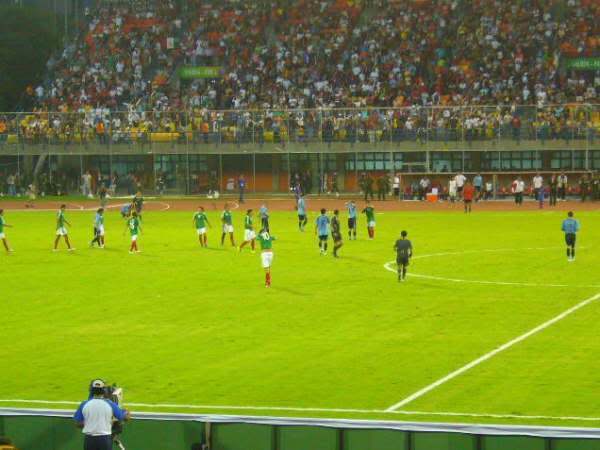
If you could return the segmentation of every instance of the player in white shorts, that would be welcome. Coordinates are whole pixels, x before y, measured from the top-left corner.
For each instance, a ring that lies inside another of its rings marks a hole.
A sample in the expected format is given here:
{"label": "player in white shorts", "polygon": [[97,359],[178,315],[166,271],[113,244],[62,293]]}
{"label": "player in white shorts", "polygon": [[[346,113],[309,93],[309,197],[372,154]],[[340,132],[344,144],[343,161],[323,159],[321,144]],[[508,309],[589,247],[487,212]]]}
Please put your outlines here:
{"label": "player in white shorts", "polygon": [[204,211],[204,207],[200,206],[198,212],[194,214],[193,218],[193,222],[197,232],[200,243],[202,247],[207,247],[207,239],[206,226],[211,226],[206,215]]}
{"label": "player in white shorts", "polygon": [[221,216],[221,221],[223,226],[223,230],[221,240],[221,245],[223,246],[226,235],[229,233],[231,244],[235,248],[234,236],[233,234],[234,230],[232,220],[232,214],[228,203],[225,203],[224,210]]}
{"label": "player in white shorts", "polygon": [[270,235],[269,232],[264,229],[262,229],[257,237],[261,246],[262,251],[261,255],[262,265],[265,271],[265,287],[271,287],[271,269],[273,258],[273,254],[272,243],[276,238]]}
{"label": "player in white shorts", "polygon": [[98,242],[99,248],[104,248],[104,237],[105,233],[104,228],[104,216],[103,218],[104,208],[99,208],[95,216],[94,223],[94,237],[90,243],[90,248],[94,248],[94,243]]}
{"label": "player in white shorts", "polygon": [[255,242],[256,234],[253,227],[252,209],[248,209],[245,218],[245,231],[244,229],[245,235],[244,242],[240,246],[238,250],[241,252],[242,248],[249,243],[251,243],[251,252],[255,254]]}
{"label": "player in white shorts", "polygon": [[4,231],[4,227],[13,227],[10,225],[6,224],[4,217],[4,210],[0,208],[0,240],[2,240],[4,246],[7,252],[11,252],[13,251],[8,245]]}
{"label": "player in white shorts", "polygon": [[61,236],[64,236],[64,239],[68,247],[68,250],[71,251],[75,250],[71,245],[65,225],[71,226],[71,224],[67,221],[65,217],[65,213],[66,205],[62,204],[57,214],[57,218],[56,237],[54,245],[54,251],[58,251],[58,245]]}

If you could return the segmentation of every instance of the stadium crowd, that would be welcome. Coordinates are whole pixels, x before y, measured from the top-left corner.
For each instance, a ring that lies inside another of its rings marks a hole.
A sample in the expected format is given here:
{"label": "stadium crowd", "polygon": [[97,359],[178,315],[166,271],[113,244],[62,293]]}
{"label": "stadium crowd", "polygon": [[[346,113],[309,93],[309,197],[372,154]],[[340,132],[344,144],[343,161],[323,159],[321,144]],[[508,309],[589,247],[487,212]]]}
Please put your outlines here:
{"label": "stadium crowd", "polygon": [[[395,139],[473,140],[497,137],[551,139],[594,139],[600,125],[600,110],[592,106],[600,92],[600,71],[569,71],[564,61],[570,57],[600,57],[600,5],[590,0],[514,0],[442,0],[438,1],[352,0],[318,0],[242,2],[237,0],[176,2],[172,0],[103,6],[87,13],[86,28],[58,54],[48,60],[48,72],[42,84],[27,89],[27,107],[38,114],[3,118],[0,133],[18,133],[34,142],[37,136],[55,135],[67,140],[75,135],[104,140],[149,132],[194,133],[200,142],[214,142],[226,139],[263,141],[266,132],[271,132],[275,141],[284,139],[362,140]],[[211,65],[223,67],[221,79],[178,80],[177,68],[186,65]],[[329,108],[353,108],[336,112]]]}

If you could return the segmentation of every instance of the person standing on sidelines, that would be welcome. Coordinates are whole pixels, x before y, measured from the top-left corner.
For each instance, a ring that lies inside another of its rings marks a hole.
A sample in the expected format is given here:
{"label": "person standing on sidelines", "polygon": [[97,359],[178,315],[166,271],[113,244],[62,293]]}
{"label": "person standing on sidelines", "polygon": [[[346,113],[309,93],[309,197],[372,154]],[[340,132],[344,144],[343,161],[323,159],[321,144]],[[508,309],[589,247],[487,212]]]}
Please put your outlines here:
{"label": "person standing on sidelines", "polygon": [[567,219],[562,222],[561,229],[565,234],[565,240],[567,247],[567,257],[569,262],[575,261],[575,256],[576,234],[580,229],[579,221],[573,218],[574,215],[572,211],[569,210]]}
{"label": "person standing on sidelines", "polygon": [[558,191],[559,197],[562,201],[566,201],[566,191],[568,184],[568,179],[564,172],[559,175],[557,182]]}
{"label": "person standing on sidelines", "polygon": [[330,225],[330,218],[326,214],[326,208],[320,209],[321,215],[317,217],[315,227],[315,233],[318,237],[318,243],[321,255],[327,255],[328,241]]}
{"label": "person standing on sidelines", "polygon": [[331,225],[332,237],[334,242],[334,246],[333,255],[335,258],[339,258],[337,252],[343,245],[342,237],[339,219],[339,210],[336,209],[333,216],[331,220]]}
{"label": "person standing on sidelines", "polygon": [[483,183],[483,179],[480,173],[477,173],[475,177],[473,179],[473,186],[476,193],[475,198],[474,200],[478,202],[480,201],[482,194]]}
{"label": "person standing on sidelines", "polygon": [[457,196],[458,198],[462,198],[462,193],[466,178],[462,173],[463,172],[459,172],[455,177],[456,184]]}
{"label": "person standing on sidelines", "polygon": [[523,194],[525,186],[525,184],[521,177],[522,176],[518,176],[516,180],[513,182],[512,186],[515,199],[515,204],[521,206],[523,202]]}
{"label": "person standing on sidelines", "polygon": [[221,246],[223,246],[226,235],[229,233],[231,245],[235,248],[234,233],[234,229],[232,221],[232,214],[230,210],[229,203],[225,203],[223,212],[221,216],[222,227]]}
{"label": "person standing on sidelines", "polygon": [[122,410],[116,403],[104,398],[105,381],[98,379],[91,382],[91,395],[89,399],[81,403],[73,417],[77,427],[83,429],[84,439],[84,450],[113,450],[113,445],[112,428],[113,418],[122,421],[126,421],[130,419],[130,412],[128,409]]}
{"label": "person standing on sidelines", "polygon": [[350,202],[346,202],[345,204],[348,210],[348,236],[349,240],[352,240],[352,234],[355,241],[357,238],[357,210],[355,202],[352,199]]}
{"label": "person standing on sidelines", "polygon": [[368,235],[370,240],[374,240],[374,234],[376,225],[374,208],[371,204],[369,200],[367,200],[365,208],[362,211],[362,213],[366,214],[367,222]]}
{"label": "person standing on sidelines", "polygon": [[556,206],[557,199],[558,195],[558,182],[557,178],[555,174],[554,173],[551,177],[549,184],[550,200],[550,206]]}
{"label": "person standing on sidelines", "polygon": [[262,265],[265,271],[265,287],[271,287],[271,268],[274,254],[273,256],[272,242],[277,239],[266,230],[262,229],[257,237],[258,240],[261,246],[261,255]]}
{"label": "person standing on sidelines", "polygon": [[406,239],[407,233],[406,231],[401,231],[401,238],[397,240],[394,246],[394,249],[397,253],[398,279],[399,282],[405,281],[406,277],[407,267],[409,265],[409,261],[412,256],[412,246],[411,241]]}
{"label": "person standing on sidelines", "polygon": [[456,179],[452,176],[449,181],[448,190],[449,201],[453,204],[455,203],[457,196],[457,192]]}
{"label": "person standing on sidelines", "polygon": [[201,247],[207,248],[207,237],[206,226],[211,227],[211,226],[205,213],[204,207],[199,206],[198,211],[194,214],[193,218],[193,222],[196,229]]}
{"label": "person standing on sidelines", "polygon": [[265,229],[268,233],[270,231],[269,226],[269,218],[268,209],[266,203],[261,206],[259,213],[258,213],[261,219],[261,229]]}
{"label": "person standing on sidelines", "polygon": [[71,245],[68,234],[65,224],[71,227],[71,223],[67,221],[65,217],[65,213],[66,205],[62,204],[57,214],[56,237],[54,244],[54,251],[58,251],[58,246],[61,236],[63,236],[66,243],[70,252],[76,250]]}
{"label": "person standing on sidelines", "polygon": [[4,230],[4,227],[13,227],[10,225],[6,224],[4,216],[4,210],[0,208],[0,238],[2,241],[6,251],[9,252],[13,252],[13,251],[8,245]]}
{"label": "person standing on sidelines", "polygon": [[99,207],[95,216],[94,223],[94,237],[90,243],[90,248],[93,248],[95,243],[97,242],[100,248],[104,248],[104,234],[105,236],[104,227],[104,215],[103,217],[104,209]]}
{"label": "person standing on sidelines", "polygon": [[463,193],[464,211],[466,213],[471,213],[471,211],[474,195],[475,197],[475,189],[473,185],[468,181],[467,181],[463,189]]}
{"label": "person standing on sidelines", "polygon": [[539,194],[543,187],[543,178],[539,172],[533,178],[533,186],[534,188],[535,200],[539,200]]}
{"label": "person standing on sidelines", "polygon": [[395,200],[400,200],[400,187],[401,181],[400,174],[396,173],[393,178],[392,184],[393,194]]}
{"label": "person standing on sidelines", "polygon": [[255,254],[255,240],[256,236],[253,225],[252,213],[253,209],[248,209],[245,218],[245,236],[244,241],[237,250],[240,252],[244,246],[250,242],[251,244],[251,252]]}
{"label": "person standing on sidelines", "polygon": [[239,199],[239,203],[242,204],[244,203],[244,193],[246,188],[247,182],[247,181],[242,173],[239,177],[238,179]]}
{"label": "person standing on sidelines", "polygon": [[302,233],[303,232],[308,221],[306,211],[306,205],[304,197],[304,194],[300,193],[300,197],[297,201],[297,212],[299,220],[299,229]]}
{"label": "person standing on sidelines", "polygon": [[138,217],[138,213],[135,211],[133,211],[131,216],[127,221],[125,230],[123,234],[124,237],[128,228],[131,236],[131,246],[129,252],[131,254],[136,253],[140,253],[137,243],[138,239],[138,235],[141,234],[142,230],[139,218]]}

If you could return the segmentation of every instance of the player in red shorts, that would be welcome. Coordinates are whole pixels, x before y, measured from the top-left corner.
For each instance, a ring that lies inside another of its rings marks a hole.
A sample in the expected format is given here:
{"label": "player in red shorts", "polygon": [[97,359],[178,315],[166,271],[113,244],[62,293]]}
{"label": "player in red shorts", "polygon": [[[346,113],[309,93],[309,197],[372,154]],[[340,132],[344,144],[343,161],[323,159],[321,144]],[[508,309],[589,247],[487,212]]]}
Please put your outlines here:
{"label": "player in red shorts", "polygon": [[464,212],[467,213],[471,213],[472,204],[474,196],[475,190],[475,189],[471,183],[471,182],[467,181],[463,189]]}

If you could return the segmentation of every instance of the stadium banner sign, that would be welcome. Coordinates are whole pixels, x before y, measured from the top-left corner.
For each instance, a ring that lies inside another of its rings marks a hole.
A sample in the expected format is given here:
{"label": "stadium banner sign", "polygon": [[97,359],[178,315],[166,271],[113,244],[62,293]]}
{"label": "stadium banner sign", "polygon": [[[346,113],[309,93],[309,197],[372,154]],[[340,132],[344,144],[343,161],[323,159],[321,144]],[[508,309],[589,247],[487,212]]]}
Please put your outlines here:
{"label": "stadium banner sign", "polygon": [[187,66],[185,67],[181,67],[179,71],[179,76],[184,79],[203,78],[207,79],[214,78],[221,78],[222,66]]}
{"label": "stadium banner sign", "polygon": [[600,58],[572,58],[567,60],[567,66],[569,69],[580,70],[600,70]]}

